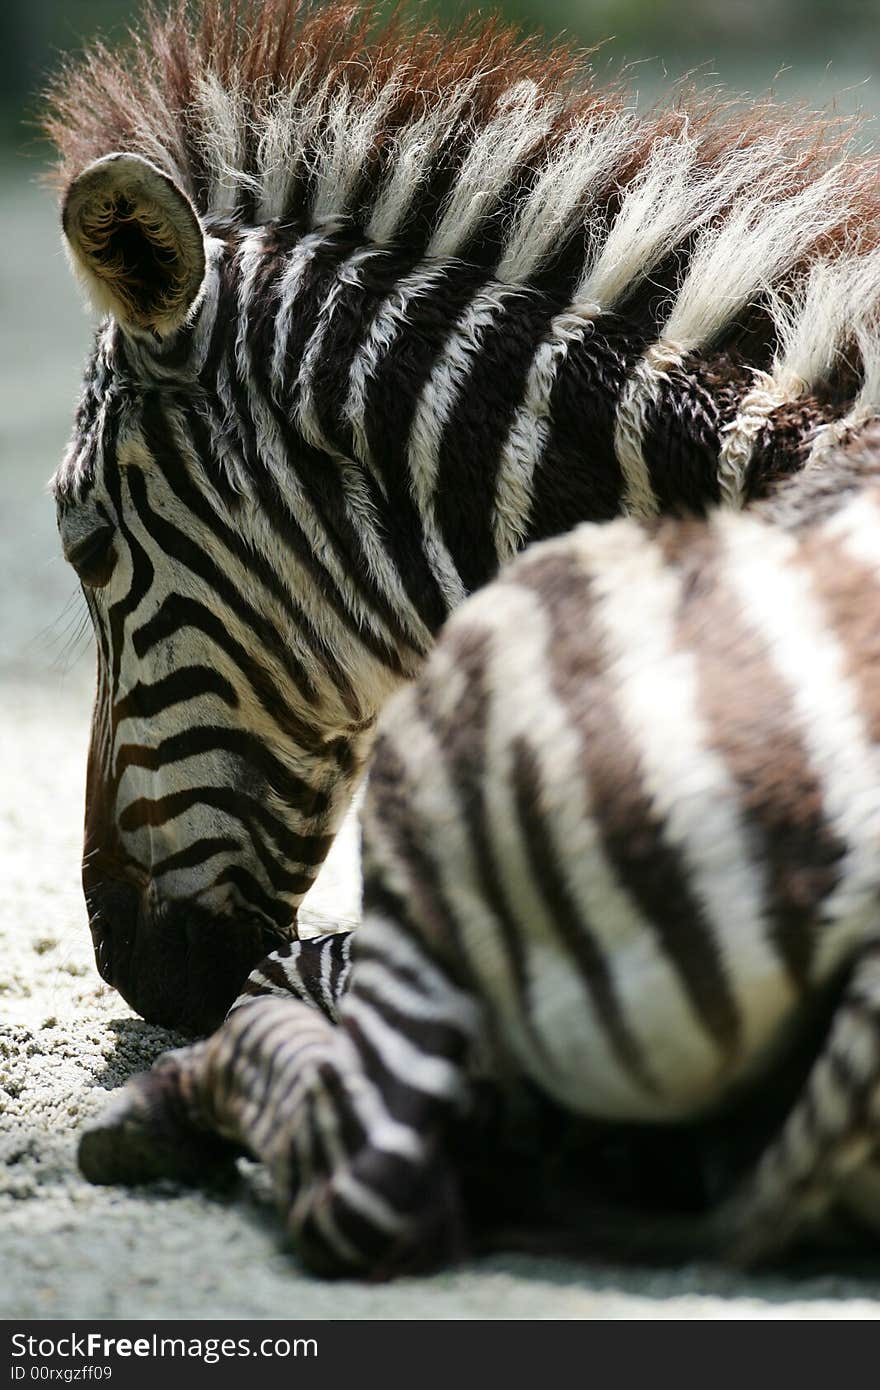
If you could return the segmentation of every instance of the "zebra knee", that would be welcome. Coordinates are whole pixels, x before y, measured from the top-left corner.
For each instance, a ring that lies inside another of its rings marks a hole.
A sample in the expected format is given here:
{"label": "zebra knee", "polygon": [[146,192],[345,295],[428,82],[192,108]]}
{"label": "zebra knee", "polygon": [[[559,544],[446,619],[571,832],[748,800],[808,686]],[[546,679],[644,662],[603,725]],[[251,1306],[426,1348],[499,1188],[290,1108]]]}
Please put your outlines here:
{"label": "zebra knee", "polygon": [[[454,1162],[447,1148],[451,1120],[462,1109],[468,1088],[460,1061],[464,1032],[453,1023],[431,1022],[429,1039],[436,1049],[423,1053],[416,1044],[426,1038],[405,1039],[389,1033],[356,988],[343,1004],[342,1019],[327,1048],[314,1049],[289,1076],[290,1105],[274,1153],[275,1184],[294,1245],[309,1268],[324,1275],[367,1274],[377,1279],[431,1267],[459,1256],[464,1248],[464,1217]],[[399,994],[400,1006],[413,1005],[412,995]]]}
{"label": "zebra knee", "polygon": [[288,1232],[296,1252],[311,1271],[324,1277],[366,1276],[378,1281],[427,1271],[461,1259],[469,1246],[461,1193],[452,1167],[438,1151],[415,1163],[369,1142],[323,1182],[310,1184],[294,1199],[287,1218]]}

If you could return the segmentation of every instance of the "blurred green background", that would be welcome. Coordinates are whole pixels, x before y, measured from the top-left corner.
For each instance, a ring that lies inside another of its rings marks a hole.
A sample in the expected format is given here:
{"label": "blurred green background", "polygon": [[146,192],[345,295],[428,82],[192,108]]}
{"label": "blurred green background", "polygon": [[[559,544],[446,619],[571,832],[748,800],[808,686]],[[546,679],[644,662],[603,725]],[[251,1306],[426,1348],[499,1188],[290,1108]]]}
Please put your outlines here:
{"label": "blurred green background", "polygon": [[[63,52],[78,49],[98,30],[108,39],[122,35],[137,6],[134,0],[0,0],[0,222],[4,251],[0,266],[0,557],[0,673],[51,684],[64,680],[67,692],[92,678],[88,641],[76,641],[80,611],[75,583],[59,559],[52,506],[43,487],[64,448],[90,328],[62,255],[53,200],[36,182],[48,156],[33,129],[39,90]],[[880,113],[880,0],[611,0],[501,0],[500,8],[512,18],[552,34],[565,30],[587,45],[609,39],[595,60],[599,68],[626,65],[643,101],[656,99],[666,79],[696,69],[741,91],[776,90],[823,106],[835,99],[843,109]],[[429,10],[460,14],[467,6],[447,0],[428,0]]]}

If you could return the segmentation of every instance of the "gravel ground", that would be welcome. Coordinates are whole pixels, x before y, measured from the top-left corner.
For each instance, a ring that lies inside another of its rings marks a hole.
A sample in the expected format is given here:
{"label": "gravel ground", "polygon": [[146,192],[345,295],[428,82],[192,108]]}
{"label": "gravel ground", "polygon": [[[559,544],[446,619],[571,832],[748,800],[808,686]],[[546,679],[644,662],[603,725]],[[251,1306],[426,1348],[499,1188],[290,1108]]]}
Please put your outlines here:
{"label": "gravel ground", "polygon": [[[77,1132],[106,1102],[107,1093],[179,1039],[134,1017],[96,975],[77,877],[91,670],[90,644],[75,640],[82,609],[57,554],[51,505],[42,489],[63,444],[88,324],[77,309],[55,238],[52,208],[17,175],[0,178],[0,224],[5,229],[4,277],[0,285],[0,438],[4,494],[0,528],[0,766],[4,793],[0,805],[0,1317],[92,1317],[593,1318],[873,1318],[880,1315],[880,1269],[811,1277],[750,1279],[694,1267],[652,1271],[500,1256],[435,1276],[377,1288],[349,1283],[326,1285],[304,1275],[282,1244],[259,1168],[243,1163],[235,1191],[196,1194],[167,1183],[138,1191],[91,1188],[78,1177],[74,1157]],[[357,904],[356,836],[349,826],[314,893],[311,921],[352,916]]]}

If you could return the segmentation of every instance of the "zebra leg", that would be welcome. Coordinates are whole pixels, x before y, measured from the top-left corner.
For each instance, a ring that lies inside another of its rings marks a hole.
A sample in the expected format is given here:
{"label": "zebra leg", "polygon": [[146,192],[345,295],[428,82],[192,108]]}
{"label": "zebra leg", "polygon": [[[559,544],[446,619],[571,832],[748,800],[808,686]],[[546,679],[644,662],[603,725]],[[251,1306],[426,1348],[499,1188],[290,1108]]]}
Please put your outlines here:
{"label": "zebra leg", "polygon": [[231,1006],[230,1013],[255,998],[269,996],[293,997],[317,1009],[334,1023],[338,1021],[339,1004],[348,986],[351,964],[350,955],[353,932],[347,931],[323,934],[313,938],[292,940],[268,956],[251,972],[241,994]]}
{"label": "zebra leg", "polygon": [[[163,1054],[152,1070],[133,1079],[112,1102],[98,1122],[84,1134],[79,1147],[79,1163],[86,1176],[94,1182],[137,1182],[166,1177],[195,1183],[214,1174],[242,1151],[232,1135],[225,1139],[210,1119],[199,1111],[197,1078],[206,1062],[206,1044],[202,1043]],[[351,931],[289,942],[255,968],[229,1014],[260,997],[294,997],[336,1022],[339,1003],[346,989],[350,970]]]}
{"label": "zebra leg", "polygon": [[[198,1110],[196,1078],[204,1064],[205,1043],[166,1053],[150,1071],[133,1079],[81,1139],[78,1158],[84,1176],[95,1182],[138,1182],[165,1177],[195,1183],[219,1174],[242,1149],[233,1138],[224,1138]],[[264,959],[251,973],[243,991],[230,1009],[230,1014],[258,998],[276,996],[296,998],[336,1022],[339,1003],[347,987],[350,968],[351,931],[292,941]]]}
{"label": "zebra leg", "polygon": [[[452,1257],[462,1246],[457,1190],[444,1153],[444,1131],[470,1098],[465,1065],[477,1032],[477,1008],[399,927],[374,917],[361,928],[352,988],[341,1003],[339,1026],[296,998],[262,997],[242,1002],[208,1041],[165,1056],[152,1071],[130,1081],[101,1123],[82,1137],[79,1162],[87,1177],[96,1182],[130,1181],[173,1174],[190,1176],[199,1143],[225,1141],[267,1163],[289,1233],[309,1266],[321,1273],[369,1272],[378,1278]],[[184,1174],[172,1166],[177,1152],[182,1155]]]}
{"label": "zebra leg", "polygon": [[[858,1196],[860,1176],[872,1160],[880,1141],[880,941],[872,941],[861,953],[833,1020],[829,1037],[810,1074],[803,1093],[788,1118],[777,1140],[772,1142],[737,1195],[717,1213],[719,1245],[728,1258],[749,1264],[776,1255],[821,1221],[835,1202],[846,1206],[848,1185]],[[872,1212],[858,1211],[859,1219],[880,1229],[879,1205]]]}

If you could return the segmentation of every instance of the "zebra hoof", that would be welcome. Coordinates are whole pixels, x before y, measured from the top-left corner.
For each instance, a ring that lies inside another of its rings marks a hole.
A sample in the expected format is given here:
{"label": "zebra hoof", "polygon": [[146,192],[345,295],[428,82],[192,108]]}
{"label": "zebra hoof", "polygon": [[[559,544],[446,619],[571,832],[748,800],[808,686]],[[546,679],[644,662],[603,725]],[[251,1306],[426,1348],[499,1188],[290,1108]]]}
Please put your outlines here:
{"label": "zebra hoof", "polygon": [[241,1150],[212,1133],[197,1129],[185,1115],[173,1072],[158,1070],[136,1077],[125,1086],[96,1123],[81,1135],[78,1150],[78,1165],[83,1176],[91,1183],[98,1185],[128,1184],[134,1185],[165,1179],[191,1184],[202,1183],[234,1174],[232,1163]]}

